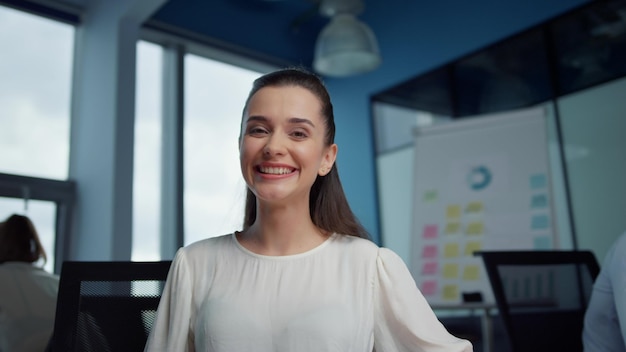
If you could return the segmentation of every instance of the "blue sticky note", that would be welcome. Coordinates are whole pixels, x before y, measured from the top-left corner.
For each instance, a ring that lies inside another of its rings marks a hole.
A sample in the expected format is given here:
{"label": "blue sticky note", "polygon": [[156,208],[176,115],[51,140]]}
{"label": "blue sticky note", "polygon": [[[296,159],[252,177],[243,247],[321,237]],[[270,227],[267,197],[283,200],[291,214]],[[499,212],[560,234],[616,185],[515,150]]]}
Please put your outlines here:
{"label": "blue sticky note", "polygon": [[549,236],[539,236],[534,238],[534,249],[539,250],[548,250],[553,249],[552,242],[552,238]]}
{"label": "blue sticky note", "polygon": [[549,227],[550,223],[549,218],[547,215],[543,214],[539,214],[537,215],[533,215],[532,217],[531,224],[531,228],[534,230],[542,229],[546,229]]}
{"label": "blue sticky note", "polygon": [[547,195],[545,194],[533,194],[531,198],[531,205],[530,203],[531,208],[535,209],[539,208],[543,208],[547,207],[548,203]]}
{"label": "blue sticky note", "polygon": [[542,189],[546,188],[547,184],[547,179],[545,174],[534,174],[536,175],[531,175],[530,180],[530,185],[531,189]]}

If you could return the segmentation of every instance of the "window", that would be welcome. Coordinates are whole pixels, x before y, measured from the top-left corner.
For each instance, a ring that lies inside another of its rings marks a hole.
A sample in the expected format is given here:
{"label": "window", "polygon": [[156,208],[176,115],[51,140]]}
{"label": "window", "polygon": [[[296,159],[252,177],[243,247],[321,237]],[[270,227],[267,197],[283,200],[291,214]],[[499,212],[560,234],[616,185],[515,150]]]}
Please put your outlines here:
{"label": "window", "polygon": [[137,46],[136,99],[134,163],[133,198],[133,243],[132,260],[139,261],[159,260],[160,217],[161,147],[161,121],[162,117],[161,106],[163,50],[161,46],[144,41],[140,41]]}
{"label": "window", "polygon": [[56,263],[55,257],[60,253],[55,248],[59,238],[63,241],[69,228],[69,210],[74,198],[74,184],[67,181],[69,158],[71,74],[73,61],[74,29],[72,25],[5,7],[0,5],[0,78],[0,164],[0,222],[15,213],[28,216],[34,223],[48,257],[44,268],[50,272],[59,272],[61,263]]}
{"label": "window", "polygon": [[258,77],[260,73],[244,69],[194,55],[188,54],[185,58],[185,125],[184,129],[185,163],[185,215],[185,245],[201,239],[229,233],[242,228],[242,223],[246,189],[239,167],[238,140],[242,109],[253,80]]}
{"label": "window", "polygon": [[68,179],[71,75],[73,47],[74,26],[0,6],[0,78],[0,145],[0,172],[58,179]]}

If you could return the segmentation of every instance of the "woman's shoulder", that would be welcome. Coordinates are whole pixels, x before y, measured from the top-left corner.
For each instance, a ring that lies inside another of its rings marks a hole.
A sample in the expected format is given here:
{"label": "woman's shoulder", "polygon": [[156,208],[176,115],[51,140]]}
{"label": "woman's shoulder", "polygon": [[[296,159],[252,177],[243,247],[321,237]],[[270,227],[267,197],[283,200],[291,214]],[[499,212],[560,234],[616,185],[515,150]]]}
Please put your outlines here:
{"label": "woman's shoulder", "polygon": [[335,242],[340,246],[344,248],[340,249],[345,252],[349,252],[369,257],[377,260],[388,261],[394,261],[401,260],[399,256],[392,250],[388,248],[380,246],[368,239],[356,236],[342,235],[337,235],[337,239]]}
{"label": "woman's shoulder", "polygon": [[336,246],[341,252],[346,254],[349,253],[356,255],[360,257],[376,258],[381,248],[377,244],[370,240],[365,238],[355,236],[347,235],[335,234],[336,238],[334,242]]}
{"label": "woman's shoulder", "polygon": [[176,256],[183,256],[188,259],[192,259],[197,257],[204,258],[211,257],[212,254],[221,253],[233,247],[233,233],[214,237],[206,238],[189,244],[179,249]]}

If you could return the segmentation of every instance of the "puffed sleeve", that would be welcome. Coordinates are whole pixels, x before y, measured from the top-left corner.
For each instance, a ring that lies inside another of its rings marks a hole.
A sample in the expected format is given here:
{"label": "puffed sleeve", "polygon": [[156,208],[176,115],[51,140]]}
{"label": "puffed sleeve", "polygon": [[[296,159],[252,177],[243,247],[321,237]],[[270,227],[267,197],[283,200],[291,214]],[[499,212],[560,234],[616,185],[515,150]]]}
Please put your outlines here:
{"label": "puffed sleeve", "polygon": [[378,253],[377,264],[377,275],[374,285],[374,312],[375,316],[374,341],[375,351],[380,352],[394,351],[403,352],[413,352],[417,351],[428,352],[473,352],[472,344],[467,340],[458,338],[449,333],[438,319],[417,287],[414,280],[402,259],[394,252],[385,248],[381,248]]}
{"label": "puffed sleeve", "polygon": [[619,239],[611,251],[611,257],[610,262],[604,263],[604,267],[608,270],[613,291],[613,295],[615,310],[621,331],[621,336],[625,346],[626,344],[626,269],[626,232]]}
{"label": "puffed sleeve", "polygon": [[154,324],[147,341],[144,351],[149,352],[172,351],[192,352],[195,350],[193,346],[193,334],[190,329],[192,297],[192,287],[189,268],[183,249],[179,249],[176,254],[172,262],[162,294]]}

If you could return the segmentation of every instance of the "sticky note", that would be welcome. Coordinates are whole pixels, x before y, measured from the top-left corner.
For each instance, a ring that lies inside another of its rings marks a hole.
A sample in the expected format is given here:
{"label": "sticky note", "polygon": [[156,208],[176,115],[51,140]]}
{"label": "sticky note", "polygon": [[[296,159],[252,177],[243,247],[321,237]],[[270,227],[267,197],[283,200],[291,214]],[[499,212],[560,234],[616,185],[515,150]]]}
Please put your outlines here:
{"label": "sticky note", "polygon": [[438,262],[434,261],[429,261],[431,262],[425,262],[423,265],[422,270],[422,274],[425,275],[432,275],[437,274],[438,270]]}
{"label": "sticky note", "polygon": [[459,273],[458,264],[454,263],[446,263],[443,268],[443,277],[449,279],[454,279],[459,277]]}
{"label": "sticky note", "polygon": [[445,229],[445,233],[448,234],[454,234],[459,232],[461,226],[459,222],[448,222],[446,225]]}
{"label": "sticky note", "polygon": [[423,195],[423,201],[426,202],[433,202],[437,200],[438,196],[438,192],[435,190],[427,190],[429,191],[425,191]]}
{"label": "sticky note", "polygon": [[546,188],[547,184],[547,178],[545,174],[533,174],[535,175],[531,175],[529,180],[530,182],[530,188],[534,190],[538,189],[542,189]]}
{"label": "sticky note", "polygon": [[549,236],[538,236],[533,239],[533,241],[534,249],[539,250],[548,250],[553,249],[552,240],[553,239]]}
{"label": "sticky note", "polygon": [[457,205],[450,205],[447,207],[446,214],[446,218],[451,219],[456,219],[460,218],[461,214],[461,206]]}
{"label": "sticky note", "polygon": [[459,255],[459,244],[455,243],[446,243],[444,247],[444,257],[447,258],[451,258],[458,257]]}
{"label": "sticky note", "polygon": [[480,279],[479,278],[480,269],[478,265],[467,265],[464,267],[463,274],[463,278],[464,280],[473,281]]}
{"label": "sticky note", "polygon": [[475,241],[471,241],[466,243],[464,251],[464,255],[469,256],[473,256],[474,252],[482,249],[482,245],[481,242]]}
{"label": "sticky note", "polygon": [[457,300],[459,297],[459,290],[457,285],[444,285],[442,289],[442,298],[445,300]]}
{"label": "sticky note", "polygon": [[536,230],[543,229],[547,229],[550,225],[549,217],[547,215],[543,214],[536,214],[538,215],[533,215],[531,221],[531,229]]}
{"label": "sticky note", "polygon": [[543,208],[544,208],[548,206],[548,199],[546,194],[534,194],[536,195],[532,195],[530,207],[534,209]]}
{"label": "sticky note", "polygon": [[469,235],[479,235],[484,233],[484,225],[482,221],[474,221],[476,222],[472,222],[467,225],[465,233]]}
{"label": "sticky note", "polygon": [[426,296],[431,296],[435,294],[437,289],[437,282],[434,280],[429,280],[423,282],[420,288],[421,293]]}
{"label": "sticky note", "polygon": [[438,249],[437,245],[425,245],[422,250],[422,257],[425,258],[436,258],[438,255]]}
{"label": "sticky note", "polygon": [[466,213],[479,213],[483,211],[483,203],[479,201],[475,201],[467,204],[465,210]]}
{"label": "sticky note", "polygon": [[424,225],[423,230],[423,238],[428,239],[436,238],[438,234],[438,226],[434,224],[430,224],[428,225]]}

